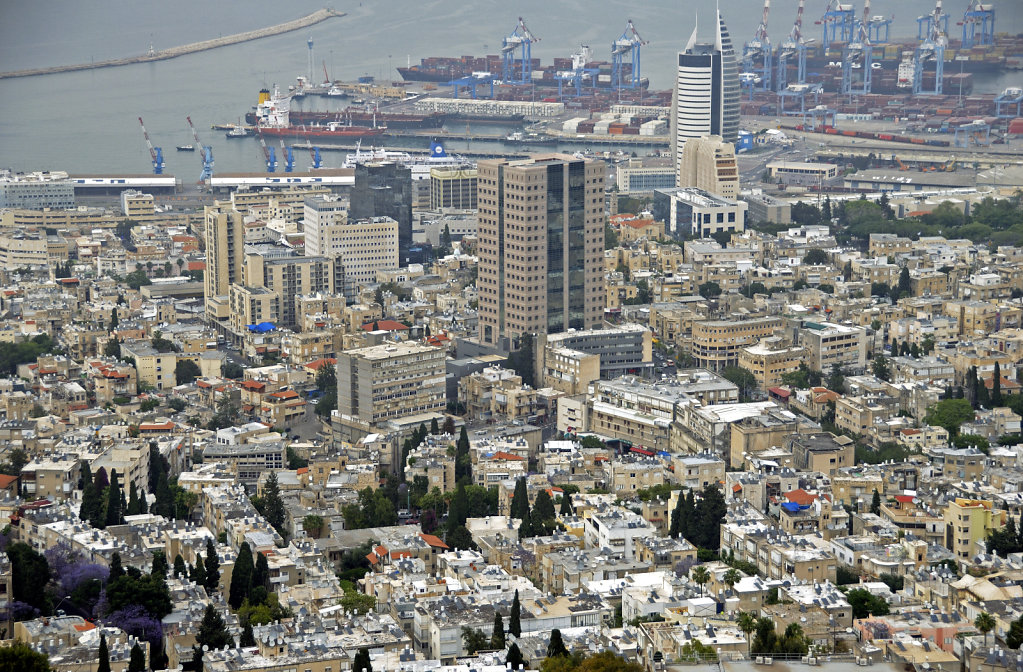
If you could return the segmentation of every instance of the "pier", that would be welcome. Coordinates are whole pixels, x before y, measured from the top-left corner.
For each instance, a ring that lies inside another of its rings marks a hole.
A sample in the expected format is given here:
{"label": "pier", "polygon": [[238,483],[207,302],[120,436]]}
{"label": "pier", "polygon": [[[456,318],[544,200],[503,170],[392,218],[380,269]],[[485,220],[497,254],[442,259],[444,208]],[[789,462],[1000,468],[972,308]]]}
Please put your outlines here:
{"label": "pier", "polygon": [[188,44],[157,51],[137,56],[105,60],[96,62],[5,72],[0,73],[0,79],[35,76],[144,63],[169,59],[177,57],[273,36],[302,29],[319,23],[331,18],[344,16],[345,13],[330,9],[322,9],[304,17],[291,21],[260,29]]}

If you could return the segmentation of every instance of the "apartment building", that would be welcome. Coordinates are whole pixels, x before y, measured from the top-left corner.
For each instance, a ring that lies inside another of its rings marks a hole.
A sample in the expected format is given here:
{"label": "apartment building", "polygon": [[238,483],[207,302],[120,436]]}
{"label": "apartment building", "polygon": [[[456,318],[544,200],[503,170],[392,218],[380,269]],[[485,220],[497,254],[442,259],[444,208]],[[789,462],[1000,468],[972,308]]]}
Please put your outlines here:
{"label": "apartment building", "polygon": [[737,365],[740,350],[745,347],[754,345],[764,338],[773,335],[776,330],[780,329],[783,323],[782,319],[777,317],[764,317],[737,321],[706,321],[692,322],[692,355],[698,366],[718,371],[728,366]]}
{"label": "apartment building", "polygon": [[794,326],[798,344],[804,346],[807,352],[806,363],[809,368],[826,373],[832,371],[836,365],[861,372],[865,367],[867,359],[867,334],[865,328],[834,323],[823,323],[808,321],[803,321]]}
{"label": "apartment building", "polygon": [[445,364],[446,354],[444,349],[410,342],[399,342],[338,352],[338,410],[340,414],[371,425],[408,416],[443,411],[446,405],[445,390]]}
{"label": "apartment building", "polygon": [[787,346],[779,336],[762,339],[757,344],[740,348],[738,355],[738,366],[750,371],[756,379],[758,387],[765,389],[779,385],[782,381],[782,377],[787,373],[797,371],[806,354],[805,348],[797,346]]}
{"label": "apartment building", "polygon": [[995,509],[991,501],[957,498],[947,504],[944,515],[945,529],[945,546],[950,549],[961,563],[970,564],[970,560],[978,551],[976,544],[987,537],[991,531],[1001,529],[1006,523],[1006,512]]}

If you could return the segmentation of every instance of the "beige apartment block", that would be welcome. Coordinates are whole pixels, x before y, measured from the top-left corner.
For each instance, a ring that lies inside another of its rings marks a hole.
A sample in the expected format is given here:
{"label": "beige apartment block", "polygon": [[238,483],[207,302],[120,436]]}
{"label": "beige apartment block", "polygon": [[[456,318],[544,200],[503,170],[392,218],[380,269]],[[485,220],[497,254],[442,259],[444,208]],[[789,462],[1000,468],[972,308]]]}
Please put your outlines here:
{"label": "beige apartment block", "polygon": [[714,370],[719,370],[737,364],[739,352],[743,347],[755,344],[762,338],[770,336],[783,325],[780,317],[764,317],[738,321],[708,321],[694,322],[692,326],[692,355],[698,366]]}
{"label": "beige apartment block", "polygon": [[445,349],[415,343],[402,342],[355,349],[338,353],[338,410],[341,415],[351,417],[369,425],[414,415],[442,412],[446,406],[445,391]]}

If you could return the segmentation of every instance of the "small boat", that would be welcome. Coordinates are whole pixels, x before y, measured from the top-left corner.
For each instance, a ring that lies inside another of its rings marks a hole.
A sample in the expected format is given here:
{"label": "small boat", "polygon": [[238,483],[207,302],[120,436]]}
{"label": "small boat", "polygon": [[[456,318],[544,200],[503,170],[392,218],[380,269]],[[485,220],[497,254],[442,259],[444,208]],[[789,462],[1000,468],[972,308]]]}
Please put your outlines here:
{"label": "small boat", "polygon": [[326,93],[327,96],[345,96],[347,95],[345,91],[336,86],[331,86]]}
{"label": "small boat", "polygon": [[180,145],[176,147],[177,152],[178,151],[194,151],[195,149],[194,145],[188,144],[190,145]]}
{"label": "small boat", "polygon": [[237,138],[241,138],[248,137],[252,135],[252,131],[244,126],[235,126],[229,131],[225,134],[228,139]]}

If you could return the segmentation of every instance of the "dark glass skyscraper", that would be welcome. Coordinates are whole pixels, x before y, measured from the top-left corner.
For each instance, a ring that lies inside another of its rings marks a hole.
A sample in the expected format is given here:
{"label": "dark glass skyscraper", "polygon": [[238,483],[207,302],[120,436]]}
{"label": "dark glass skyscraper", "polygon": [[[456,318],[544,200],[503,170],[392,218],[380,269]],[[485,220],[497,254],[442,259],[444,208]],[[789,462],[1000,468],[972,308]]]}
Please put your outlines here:
{"label": "dark glass skyscraper", "polygon": [[403,267],[410,263],[409,251],[412,246],[412,204],[413,200],[411,170],[391,162],[359,163],[355,170],[355,182],[351,192],[349,216],[350,221],[375,217],[389,217],[398,222],[399,265]]}

